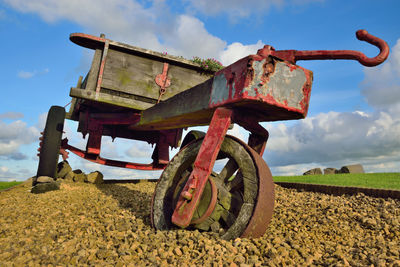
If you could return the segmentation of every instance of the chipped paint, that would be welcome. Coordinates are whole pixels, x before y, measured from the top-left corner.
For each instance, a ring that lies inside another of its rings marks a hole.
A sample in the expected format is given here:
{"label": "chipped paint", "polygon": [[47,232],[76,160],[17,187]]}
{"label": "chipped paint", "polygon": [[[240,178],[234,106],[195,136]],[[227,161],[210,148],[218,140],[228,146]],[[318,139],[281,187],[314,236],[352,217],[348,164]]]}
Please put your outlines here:
{"label": "chipped paint", "polygon": [[301,109],[300,103],[303,99],[303,88],[307,79],[306,78],[304,71],[298,68],[293,70],[288,66],[282,62],[278,62],[275,68],[275,72],[270,76],[270,80],[268,84],[268,88],[271,94],[277,102],[285,104],[286,106]]}
{"label": "chipped paint", "polygon": [[304,70],[293,65],[278,61],[275,64],[275,68],[270,67],[269,70],[264,70],[267,63],[267,58],[260,61],[254,61],[252,65],[254,72],[254,79],[242,90],[241,94],[250,97],[255,97],[259,96],[268,102],[275,102],[280,105],[301,110],[302,110],[303,94],[303,88],[307,80]]}
{"label": "chipped paint", "polygon": [[227,101],[229,98],[229,87],[228,82],[224,74],[220,72],[220,74],[215,76],[213,82],[212,86],[211,99],[211,104],[215,105],[216,104]]}

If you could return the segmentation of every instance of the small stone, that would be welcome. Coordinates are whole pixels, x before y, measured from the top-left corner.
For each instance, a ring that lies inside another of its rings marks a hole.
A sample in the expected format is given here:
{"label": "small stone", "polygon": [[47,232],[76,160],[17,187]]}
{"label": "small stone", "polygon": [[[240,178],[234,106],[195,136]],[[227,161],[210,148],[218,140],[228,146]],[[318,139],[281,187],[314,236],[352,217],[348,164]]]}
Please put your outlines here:
{"label": "small stone", "polygon": [[60,189],[60,183],[55,181],[52,182],[40,183],[39,183],[32,187],[31,192],[36,194],[43,193],[51,191],[58,190]]}
{"label": "small stone", "polygon": [[69,171],[71,172],[68,172],[64,178],[64,180],[69,181],[73,181],[74,176],[74,172],[73,171]]}
{"label": "small stone", "polygon": [[182,252],[179,247],[177,247],[174,249],[175,255],[180,256],[182,255]]}
{"label": "small stone", "polygon": [[325,175],[330,174],[335,174],[339,171],[335,168],[325,168],[323,171]]}
{"label": "small stone", "polygon": [[87,182],[94,184],[102,184],[103,182],[103,174],[101,172],[97,171],[93,172],[92,172],[87,175]]}
{"label": "small stone", "polygon": [[37,178],[36,182],[39,183],[51,183],[55,181],[52,177],[45,176],[41,176]]}
{"label": "small stone", "polygon": [[351,165],[343,166],[339,171],[339,173],[365,173],[365,172],[362,165],[360,164],[354,164],[356,165]]}
{"label": "small stone", "polygon": [[79,169],[75,170],[74,169],[73,174],[74,174],[73,179],[74,182],[87,182],[87,177],[85,173],[84,173]]}
{"label": "small stone", "polygon": [[64,179],[67,175],[68,173],[72,171],[72,169],[69,164],[68,161],[65,160],[59,163],[58,162],[57,169],[57,178],[61,178]]}
{"label": "small stone", "polygon": [[322,174],[322,172],[321,168],[316,168],[309,170],[302,174],[305,175],[318,175]]}

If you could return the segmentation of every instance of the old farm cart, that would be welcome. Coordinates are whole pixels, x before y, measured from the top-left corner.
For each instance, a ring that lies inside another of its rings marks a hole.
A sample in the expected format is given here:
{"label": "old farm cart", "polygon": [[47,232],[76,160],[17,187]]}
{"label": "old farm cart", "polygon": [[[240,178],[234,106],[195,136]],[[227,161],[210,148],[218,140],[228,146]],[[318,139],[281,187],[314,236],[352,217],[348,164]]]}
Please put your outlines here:
{"label": "old farm cart", "polygon": [[[47,176],[56,177],[56,167],[60,153],[66,159],[68,151],[93,162],[113,166],[144,170],[164,170],[156,186],[151,207],[151,222],[156,229],[172,229],[177,227],[218,232],[224,240],[239,237],[257,237],[263,235],[272,216],[274,204],[274,186],[270,170],[262,158],[269,134],[258,122],[303,119],[307,114],[313,77],[312,72],[296,65],[296,60],[329,59],[354,59],[366,66],[376,66],[387,58],[389,51],[387,43],[360,29],[356,37],[380,48],[380,54],[372,59],[359,52],[347,50],[319,51],[274,50],[271,46],[266,46],[255,55],[249,55],[215,73],[207,71],[190,61],[112,41],[106,38],[77,33],[70,36],[72,42],[95,51],[91,67],[84,80],[80,79],[76,87],[71,89],[72,104],[68,113],[62,107],[54,106],[50,108],[41,144],[37,176]],[[155,145],[151,164],[141,164],[102,158],[100,154],[102,135],[144,141]],[[86,149],[79,149],[69,144],[67,138],[62,139],[64,118],[80,122],[77,130],[88,137]],[[251,132],[247,143],[225,133],[233,122]],[[199,125],[209,125],[207,133],[191,132],[181,142],[182,128]],[[180,148],[180,152],[170,161],[169,147]],[[219,172],[212,170],[217,161],[223,162],[224,166]]]}

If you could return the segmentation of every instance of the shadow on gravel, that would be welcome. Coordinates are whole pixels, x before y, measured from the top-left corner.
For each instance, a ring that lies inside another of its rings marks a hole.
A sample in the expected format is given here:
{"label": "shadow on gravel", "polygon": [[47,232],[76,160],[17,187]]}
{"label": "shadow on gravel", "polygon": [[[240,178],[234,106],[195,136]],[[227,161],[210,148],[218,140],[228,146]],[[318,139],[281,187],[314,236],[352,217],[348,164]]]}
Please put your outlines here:
{"label": "shadow on gravel", "polygon": [[151,226],[150,216],[151,202],[152,195],[144,193],[134,189],[130,189],[125,186],[117,184],[100,184],[95,186],[100,190],[106,195],[111,196],[119,202],[119,206],[124,209],[131,211],[136,217],[142,219],[144,224],[148,226]]}

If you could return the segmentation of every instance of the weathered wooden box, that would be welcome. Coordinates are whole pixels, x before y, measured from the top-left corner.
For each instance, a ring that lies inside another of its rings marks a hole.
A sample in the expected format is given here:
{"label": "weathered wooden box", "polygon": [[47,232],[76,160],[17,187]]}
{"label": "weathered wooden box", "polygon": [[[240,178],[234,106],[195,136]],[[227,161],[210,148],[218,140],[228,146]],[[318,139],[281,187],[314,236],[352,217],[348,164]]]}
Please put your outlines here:
{"label": "weathered wooden box", "polygon": [[[95,50],[90,70],[84,80],[81,78],[76,87],[71,88],[70,95],[73,99],[70,111],[67,115],[68,119],[78,120],[78,110],[82,105],[100,107],[100,109],[114,109],[118,107],[131,109],[139,111],[144,110],[156,104],[159,100],[163,101],[177,94],[203,82],[213,76],[214,72],[205,70],[198,65],[189,60],[152,51],[109,40],[102,37],[97,37],[79,33],[75,33],[70,36],[71,41],[81,46]],[[161,74],[167,75],[168,82],[169,86],[165,88],[165,93],[160,96],[160,86],[156,82],[156,77]]]}

